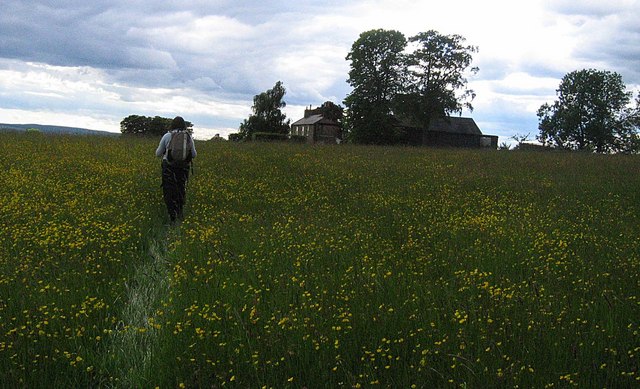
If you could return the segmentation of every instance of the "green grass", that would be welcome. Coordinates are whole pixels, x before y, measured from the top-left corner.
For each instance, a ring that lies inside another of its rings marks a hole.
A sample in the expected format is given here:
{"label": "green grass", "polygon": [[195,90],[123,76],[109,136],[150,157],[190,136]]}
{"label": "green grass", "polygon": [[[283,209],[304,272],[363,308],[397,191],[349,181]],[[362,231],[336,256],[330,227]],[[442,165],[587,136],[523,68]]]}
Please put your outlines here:
{"label": "green grass", "polygon": [[21,145],[0,158],[7,171],[0,181],[0,228],[4,237],[0,252],[0,372],[8,386],[44,387],[53,383],[63,386],[168,387],[356,387],[377,385],[385,387],[567,387],[629,387],[639,384],[640,252],[640,160],[634,156],[339,146],[314,148],[307,145],[197,143],[199,154],[189,188],[185,222],[167,231],[159,184],[159,162],[152,157],[157,141],[70,137],[49,137],[3,134],[2,141]]}

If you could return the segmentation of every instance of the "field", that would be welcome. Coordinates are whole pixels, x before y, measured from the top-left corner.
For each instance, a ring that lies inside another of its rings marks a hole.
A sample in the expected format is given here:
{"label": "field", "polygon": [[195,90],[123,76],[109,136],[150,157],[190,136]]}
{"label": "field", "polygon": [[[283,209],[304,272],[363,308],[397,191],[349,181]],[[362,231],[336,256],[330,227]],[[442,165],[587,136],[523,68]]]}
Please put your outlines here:
{"label": "field", "polygon": [[169,227],[161,195],[159,162],[153,155],[158,140],[2,133],[0,193],[0,387],[271,387],[275,388],[360,387],[635,387],[640,383],[640,157],[634,156],[339,146],[328,147],[276,144],[197,143],[199,155],[189,187],[185,222]]}

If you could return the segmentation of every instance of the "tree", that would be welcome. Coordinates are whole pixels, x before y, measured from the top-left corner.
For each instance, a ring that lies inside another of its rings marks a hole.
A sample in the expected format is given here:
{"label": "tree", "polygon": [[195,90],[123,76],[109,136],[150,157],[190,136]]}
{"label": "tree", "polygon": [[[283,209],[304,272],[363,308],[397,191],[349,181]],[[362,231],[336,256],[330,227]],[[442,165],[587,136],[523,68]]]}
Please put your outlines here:
{"label": "tree", "polygon": [[539,141],[544,144],[566,149],[591,150],[599,153],[610,152],[637,152],[638,139],[640,96],[634,108],[628,107],[632,97],[632,92],[627,92],[621,76],[614,72],[586,69],[572,72],[564,76],[557,91],[558,98],[553,105],[543,104],[537,112],[539,120]]}
{"label": "tree", "polygon": [[351,50],[346,59],[351,61],[351,67],[348,82],[354,89],[346,98],[344,102],[346,108],[345,125],[348,140],[358,143],[386,144],[395,142],[397,137],[394,131],[392,115],[392,104],[394,97],[401,91],[404,63],[404,57],[402,53],[406,46],[406,39],[403,34],[397,31],[377,29],[362,33],[352,46]]}
{"label": "tree", "polygon": [[636,153],[640,152],[640,92],[636,99],[635,106],[627,108],[623,114],[623,126],[631,129],[632,130],[627,132],[626,136],[622,137],[619,148],[620,152],[627,153]]}
{"label": "tree", "polygon": [[122,120],[120,124],[121,132],[124,134],[143,134],[147,131],[148,123],[148,119],[144,116],[134,115],[130,115]]}
{"label": "tree", "polygon": [[287,105],[283,100],[286,91],[281,81],[278,81],[273,88],[254,96],[252,109],[254,113],[240,125],[239,131],[243,138],[248,138],[257,133],[289,134],[289,130],[290,120],[286,119],[286,115],[280,110]]}
{"label": "tree", "polygon": [[530,133],[528,133],[525,135],[518,133],[517,133],[510,138],[517,142],[516,146],[514,147],[517,149],[522,149],[524,142],[525,142],[529,139]]}
{"label": "tree", "polygon": [[168,118],[163,118],[159,116],[155,116],[149,120],[147,135],[162,136],[168,130],[170,130],[170,126],[173,120]]}
{"label": "tree", "polygon": [[334,121],[339,124],[342,123],[343,115],[343,108],[330,101],[325,101],[316,111],[320,112],[324,118]]}
{"label": "tree", "polygon": [[[397,125],[400,120],[427,129],[433,119],[445,117],[454,112],[461,113],[464,108],[473,109],[471,102],[475,96],[474,91],[467,88],[466,72],[477,73],[478,67],[470,68],[473,53],[477,52],[477,46],[464,45],[465,39],[458,35],[444,35],[432,30],[418,34],[408,40],[399,32],[378,29],[362,33],[346,59],[352,61],[348,81],[354,89],[345,100],[347,111],[345,123],[351,141],[363,143],[394,143],[403,140],[404,136]],[[413,52],[406,52],[408,42],[412,44]]]}
{"label": "tree", "polygon": [[433,30],[416,34],[408,40],[416,46],[415,50],[407,56],[407,81],[402,94],[396,98],[396,111],[423,128],[428,128],[433,119],[446,117],[453,113],[462,113],[463,109],[474,110],[471,102],[475,97],[474,91],[467,88],[468,81],[464,74],[468,71],[472,74],[479,72],[477,67],[470,67],[472,60],[472,54],[478,51],[477,46],[465,45],[465,38],[459,35],[443,35]]}
{"label": "tree", "polygon": [[[158,116],[153,117],[149,117],[137,115],[130,115],[122,120],[120,124],[121,132],[124,134],[161,136],[170,129],[172,119]],[[193,124],[186,120],[187,130],[191,133],[193,133]]]}

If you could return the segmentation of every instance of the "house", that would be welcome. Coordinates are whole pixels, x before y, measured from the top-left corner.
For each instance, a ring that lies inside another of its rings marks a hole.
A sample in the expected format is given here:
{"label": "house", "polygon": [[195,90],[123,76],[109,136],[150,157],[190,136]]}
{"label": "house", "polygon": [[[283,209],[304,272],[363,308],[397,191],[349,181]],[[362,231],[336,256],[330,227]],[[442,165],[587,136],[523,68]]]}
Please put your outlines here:
{"label": "house", "polygon": [[342,135],[341,127],[339,120],[342,115],[342,109],[336,105],[330,102],[325,102],[321,107],[314,109],[305,109],[304,118],[298,120],[291,125],[290,136],[306,137],[306,142],[312,144],[317,143],[332,144],[339,143]]}
{"label": "house", "polygon": [[407,142],[412,145],[423,145],[439,147],[455,147],[486,148],[497,149],[498,145],[498,136],[488,135],[483,135],[473,118],[459,117],[446,117],[433,120],[427,130],[416,126],[405,123],[400,123],[400,127],[406,131],[407,137]]}

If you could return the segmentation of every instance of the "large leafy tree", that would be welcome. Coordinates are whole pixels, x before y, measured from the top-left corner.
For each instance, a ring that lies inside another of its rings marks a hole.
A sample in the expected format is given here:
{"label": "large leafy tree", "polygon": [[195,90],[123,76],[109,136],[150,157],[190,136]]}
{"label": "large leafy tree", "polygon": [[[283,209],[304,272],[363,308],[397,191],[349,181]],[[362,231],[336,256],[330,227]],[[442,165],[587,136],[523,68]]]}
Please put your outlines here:
{"label": "large leafy tree", "polygon": [[340,124],[342,123],[343,117],[343,108],[330,101],[327,101],[321,105],[317,110],[317,111],[321,112],[322,116],[327,119],[332,120]]}
{"label": "large leafy tree", "polygon": [[633,93],[628,92],[620,74],[613,72],[588,69],[571,72],[564,76],[557,91],[557,100],[551,105],[544,103],[538,111],[540,133],[538,139],[544,144],[566,149],[591,150],[601,153],[608,152],[633,152],[638,150],[638,136],[640,97],[636,102],[636,107],[629,107]]}
{"label": "large leafy tree", "polygon": [[468,88],[467,74],[474,74],[478,72],[478,67],[471,67],[472,59],[472,54],[477,52],[478,47],[465,44],[466,39],[459,35],[443,35],[433,30],[416,34],[409,39],[409,43],[414,45],[415,49],[407,57],[407,78],[403,93],[398,95],[396,99],[396,111],[423,128],[428,128],[433,119],[449,116],[452,113],[462,113],[463,109],[473,110],[471,102],[475,97],[474,91]]}
{"label": "large leafy tree", "polygon": [[254,96],[252,109],[254,113],[240,125],[239,131],[242,137],[247,138],[256,133],[265,133],[288,134],[290,126],[290,121],[281,110],[287,105],[283,100],[286,90],[281,81],[277,81],[273,88]]}
{"label": "large leafy tree", "polygon": [[398,121],[406,122],[427,129],[433,119],[447,116],[452,113],[461,113],[463,109],[473,110],[471,103],[476,94],[468,86],[467,73],[477,73],[478,68],[471,66],[472,54],[478,51],[477,46],[465,45],[465,39],[458,35],[443,35],[433,30],[417,34],[408,40],[399,32],[378,29],[364,32],[353,45],[347,59],[352,61],[348,81],[354,89],[344,101],[347,109],[346,126],[351,141],[365,143],[395,143],[402,140],[404,136],[397,125]]}
{"label": "large leafy tree", "polygon": [[392,116],[392,110],[393,98],[401,91],[404,63],[403,51],[406,46],[406,39],[403,34],[397,31],[377,29],[362,33],[352,46],[351,50],[346,59],[352,61],[348,82],[354,89],[345,99],[346,115],[344,124],[348,140],[358,143],[386,144],[395,142],[397,137],[394,131]]}
{"label": "large leafy tree", "polygon": [[146,133],[147,131],[149,121],[147,117],[138,115],[130,115],[123,119],[120,123],[120,129],[123,134],[136,134],[141,135]]}

